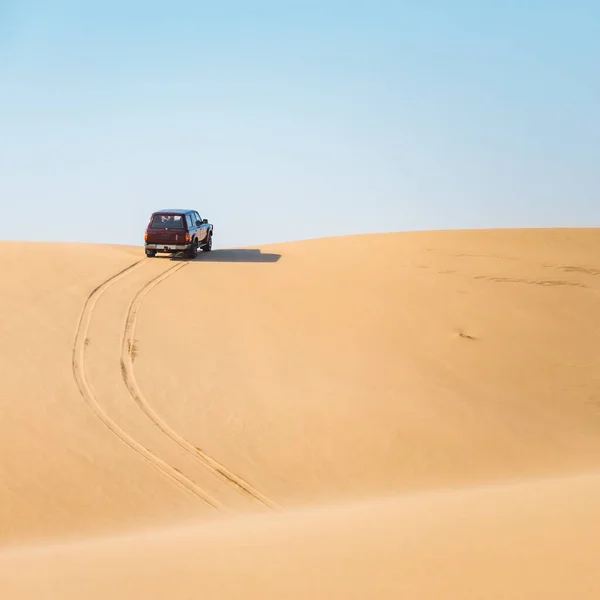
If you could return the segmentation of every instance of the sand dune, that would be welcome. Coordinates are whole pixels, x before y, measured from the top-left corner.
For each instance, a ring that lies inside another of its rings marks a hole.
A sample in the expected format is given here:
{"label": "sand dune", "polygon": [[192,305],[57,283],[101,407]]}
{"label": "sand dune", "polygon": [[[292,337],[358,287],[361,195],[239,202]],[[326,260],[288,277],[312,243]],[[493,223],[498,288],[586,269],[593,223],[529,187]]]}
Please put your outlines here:
{"label": "sand dune", "polygon": [[0,598],[145,597],[270,597],[553,598],[598,596],[600,579],[593,557],[600,554],[594,531],[600,519],[600,349],[600,233],[596,230],[541,230],[424,232],[332,238],[238,250],[217,250],[194,261],[143,258],[140,248],[90,245],[0,243],[3,260],[0,337]]}
{"label": "sand dune", "polygon": [[0,555],[0,582],[6,598],[75,599],[82,598],[205,598],[209,599],[260,598],[350,598],[480,599],[597,598],[600,593],[600,578],[597,564],[600,548],[597,532],[600,477],[596,475],[454,491],[439,491],[337,506],[316,506],[279,515],[241,516],[221,523],[189,524],[163,531],[158,530],[73,544],[21,549]]}

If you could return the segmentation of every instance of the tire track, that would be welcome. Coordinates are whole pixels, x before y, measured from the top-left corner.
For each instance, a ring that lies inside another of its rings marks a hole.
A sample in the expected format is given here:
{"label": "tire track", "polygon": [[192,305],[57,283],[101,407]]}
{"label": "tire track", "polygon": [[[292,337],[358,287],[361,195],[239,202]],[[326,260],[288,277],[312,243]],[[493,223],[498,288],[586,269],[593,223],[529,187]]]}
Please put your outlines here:
{"label": "tire track", "polygon": [[152,422],[167,436],[198,461],[222,479],[267,508],[274,509],[280,508],[272,500],[257,490],[249,483],[229,470],[216,460],[192,444],[166,423],[156,412],[146,400],[138,385],[133,366],[132,351],[134,347],[135,331],[139,309],[146,295],[155,287],[178,270],[184,267],[187,263],[167,270],[144,285],[131,302],[127,316],[125,329],[122,340],[121,361],[121,370],[125,384],[135,402]]}
{"label": "tire track", "polygon": [[72,360],[73,373],[82,397],[98,419],[119,439],[167,477],[193,494],[214,509],[223,510],[222,505],[174,467],[163,460],[138,442],[110,418],[93,394],[86,377],[84,360],[87,334],[96,303],[102,294],[112,285],[142,265],[146,260],[142,259],[109,278],[92,291],[85,301],[77,327],[73,349]]}

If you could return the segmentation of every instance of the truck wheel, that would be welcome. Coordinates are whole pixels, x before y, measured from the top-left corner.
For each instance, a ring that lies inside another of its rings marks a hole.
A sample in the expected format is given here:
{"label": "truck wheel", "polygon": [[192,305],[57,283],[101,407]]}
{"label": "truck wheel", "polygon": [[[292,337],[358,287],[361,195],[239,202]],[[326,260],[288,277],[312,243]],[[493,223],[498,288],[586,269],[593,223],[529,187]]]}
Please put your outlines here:
{"label": "truck wheel", "polygon": [[205,246],[201,249],[205,252],[210,252],[212,249],[212,234],[211,234]]}
{"label": "truck wheel", "polygon": [[145,250],[145,252],[146,256],[151,258],[156,256],[156,250]]}
{"label": "truck wheel", "polygon": [[194,259],[197,257],[198,249],[198,242],[196,238],[193,243],[187,254],[188,258]]}

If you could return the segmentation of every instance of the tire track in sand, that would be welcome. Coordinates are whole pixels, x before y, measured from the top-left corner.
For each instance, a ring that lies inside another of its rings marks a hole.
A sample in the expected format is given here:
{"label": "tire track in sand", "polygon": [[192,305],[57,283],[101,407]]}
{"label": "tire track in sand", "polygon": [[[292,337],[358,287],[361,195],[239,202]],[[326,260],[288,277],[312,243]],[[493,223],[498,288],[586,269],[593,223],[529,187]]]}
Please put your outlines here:
{"label": "tire track in sand", "polygon": [[[96,303],[101,295],[112,285],[145,263],[147,259],[143,259],[133,264],[107,279],[90,293],[83,306],[75,337],[72,358],[73,373],[82,397],[98,419],[118,438],[168,478],[189,491],[208,505],[218,510],[223,510],[222,505],[174,467],[163,460],[138,442],[111,419],[92,392],[86,377],[85,366],[85,351],[87,334]],[[171,272],[186,265],[179,265],[167,270],[167,273]]]}
{"label": "tire track in sand", "polygon": [[244,494],[252,498],[257,502],[270,509],[275,509],[279,508],[273,501],[256,489],[249,483],[229,470],[215,459],[191,443],[172,428],[166,422],[151,406],[145,398],[137,382],[133,365],[132,353],[134,346],[136,324],[139,309],[146,295],[156,286],[188,263],[170,268],[145,284],[136,295],[132,301],[129,308],[122,340],[121,359],[121,370],[124,382],[130,394],[139,407],[146,415],[161,431],[195,459],[223,480],[235,487]]}

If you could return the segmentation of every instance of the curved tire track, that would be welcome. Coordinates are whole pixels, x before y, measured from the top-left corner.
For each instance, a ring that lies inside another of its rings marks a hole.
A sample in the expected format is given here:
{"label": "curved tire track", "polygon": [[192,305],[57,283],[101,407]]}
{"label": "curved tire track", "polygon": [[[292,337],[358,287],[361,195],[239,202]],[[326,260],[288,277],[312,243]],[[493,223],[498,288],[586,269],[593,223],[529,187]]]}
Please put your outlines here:
{"label": "curved tire track", "polygon": [[143,264],[146,259],[142,259],[109,278],[90,293],[84,304],[76,332],[72,358],[72,368],[80,393],[97,418],[118,438],[161,472],[168,478],[180,485],[210,506],[218,510],[222,510],[221,504],[210,496],[196,484],[176,469],[139,443],[110,418],[93,394],[86,377],[84,360],[87,334],[96,303],[100,296],[112,285]]}
{"label": "curved tire track", "polygon": [[131,302],[127,316],[125,329],[122,340],[121,361],[121,370],[125,384],[135,402],[153,423],[167,436],[189,454],[219,477],[235,487],[240,491],[264,506],[271,509],[279,508],[272,500],[257,490],[249,483],[230,471],[215,459],[196,447],[167,424],[156,412],[147,401],[141,391],[137,382],[133,366],[132,351],[138,312],[145,296],[156,286],[187,264],[187,263],[170,268],[144,285]]}

